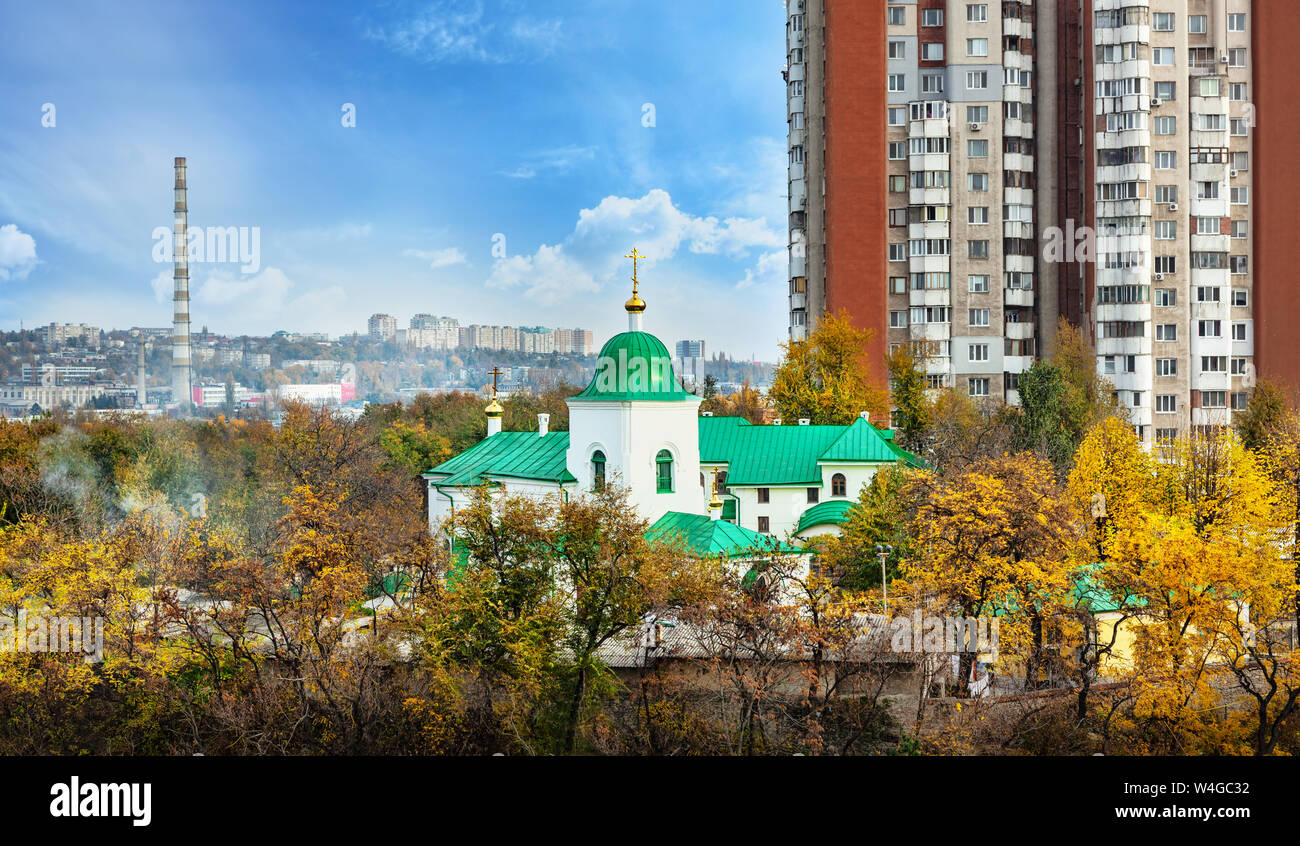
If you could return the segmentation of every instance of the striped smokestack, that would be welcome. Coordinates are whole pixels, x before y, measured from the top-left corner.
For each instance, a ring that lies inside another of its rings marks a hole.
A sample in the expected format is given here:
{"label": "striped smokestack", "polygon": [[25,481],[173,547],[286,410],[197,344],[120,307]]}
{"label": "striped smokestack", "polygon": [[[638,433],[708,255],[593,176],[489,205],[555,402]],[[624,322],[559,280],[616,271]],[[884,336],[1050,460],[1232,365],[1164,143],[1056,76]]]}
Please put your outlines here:
{"label": "striped smokestack", "polygon": [[174,324],[172,342],[173,357],[172,370],[172,393],[178,409],[183,412],[188,411],[191,405],[191,381],[189,287],[187,244],[186,158],[178,156],[175,160],[174,253]]}

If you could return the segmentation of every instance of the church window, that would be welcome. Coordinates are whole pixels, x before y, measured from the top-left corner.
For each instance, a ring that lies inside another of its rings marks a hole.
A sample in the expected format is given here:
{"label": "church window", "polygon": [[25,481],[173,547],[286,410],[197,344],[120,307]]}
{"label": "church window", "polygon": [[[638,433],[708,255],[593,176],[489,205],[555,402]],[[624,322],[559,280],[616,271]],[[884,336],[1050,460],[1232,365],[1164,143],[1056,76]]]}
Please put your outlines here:
{"label": "church window", "polygon": [[598,491],[604,489],[606,474],[605,470],[606,462],[606,458],[603,451],[597,450],[592,455],[591,460],[592,464],[593,490]]}
{"label": "church window", "polygon": [[656,457],[657,477],[657,493],[671,493],[673,489],[673,461],[671,453],[666,449],[659,451]]}
{"label": "church window", "polygon": [[838,497],[846,496],[846,478],[843,474],[837,473],[832,476],[832,495]]}

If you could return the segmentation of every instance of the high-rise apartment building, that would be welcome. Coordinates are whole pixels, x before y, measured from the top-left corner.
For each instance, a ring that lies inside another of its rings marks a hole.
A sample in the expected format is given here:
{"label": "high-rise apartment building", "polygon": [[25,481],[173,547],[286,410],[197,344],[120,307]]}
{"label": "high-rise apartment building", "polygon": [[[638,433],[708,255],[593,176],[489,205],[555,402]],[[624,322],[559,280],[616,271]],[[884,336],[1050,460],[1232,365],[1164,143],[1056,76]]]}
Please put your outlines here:
{"label": "high-rise apartment building", "polygon": [[787,0],[790,223],[789,334],[800,338],[823,312],[847,309],[858,325],[875,331],[869,356],[876,376],[889,347],[928,341],[930,383],[1018,403],[1018,378],[1037,356],[1052,354],[1058,316],[1079,325],[1096,348],[1098,372],[1109,379],[1144,439],[1153,442],[1196,427],[1227,425],[1261,375],[1300,389],[1300,354],[1292,337],[1300,315],[1300,291],[1287,283],[1293,198],[1300,187],[1300,119],[1282,97],[1300,33],[1300,17],[1270,0],[1093,0],[970,2],[963,0]]}
{"label": "high-rise apartment building", "polygon": [[371,341],[382,342],[395,339],[397,330],[397,319],[387,314],[377,313],[370,316],[368,323],[368,334]]}

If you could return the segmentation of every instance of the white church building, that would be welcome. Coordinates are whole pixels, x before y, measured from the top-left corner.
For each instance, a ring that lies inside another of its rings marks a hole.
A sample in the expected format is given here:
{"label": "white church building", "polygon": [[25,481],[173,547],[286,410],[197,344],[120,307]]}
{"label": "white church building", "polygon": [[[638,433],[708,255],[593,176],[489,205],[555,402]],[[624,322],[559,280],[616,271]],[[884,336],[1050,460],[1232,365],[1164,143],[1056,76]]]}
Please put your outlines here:
{"label": "white church building", "polygon": [[646,304],[638,295],[634,262],[633,296],[625,305],[629,330],[610,338],[600,351],[594,378],[582,392],[568,399],[570,431],[549,431],[547,415],[539,415],[538,431],[502,432],[503,409],[495,397],[487,408],[487,436],[474,446],[423,474],[429,486],[428,519],[434,533],[469,500],[475,488],[485,484],[515,493],[578,496],[612,480],[628,488],[630,501],[655,530],[681,529],[700,550],[731,555],[744,546],[799,544],[821,533],[836,532],[863,485],[883,466],[919,461],[895,445],[892,432],[875,428],[864,413],[851,425],[815,426],[801,420],[754,426],[743,418],[700,415],[701,399],[684,389],[673,370],[672,356],[661,340],[642,328]]}

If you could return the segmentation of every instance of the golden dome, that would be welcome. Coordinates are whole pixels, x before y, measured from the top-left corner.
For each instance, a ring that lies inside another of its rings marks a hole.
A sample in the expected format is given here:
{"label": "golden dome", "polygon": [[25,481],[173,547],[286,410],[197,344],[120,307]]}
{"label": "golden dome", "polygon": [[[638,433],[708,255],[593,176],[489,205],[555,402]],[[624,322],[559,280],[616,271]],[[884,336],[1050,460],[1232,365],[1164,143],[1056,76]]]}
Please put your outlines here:
{"label": "golden dome", "polygon": [[724,503],[716,490],[715,490],[709,501],[708,506],[709,510],[712,511],[723,507]]}
{"label": "golden dome", "polygon": [[487,417],[501,417],[504,410],[502,406],[495,397],[494,397],[485,410]]}
{"label": "golden dome", "polygon": [[646,309],[646,302],[640,298],[638,294],[634,291],[633,295],[625,304],[625,308],[628,313],[643,313]]}

